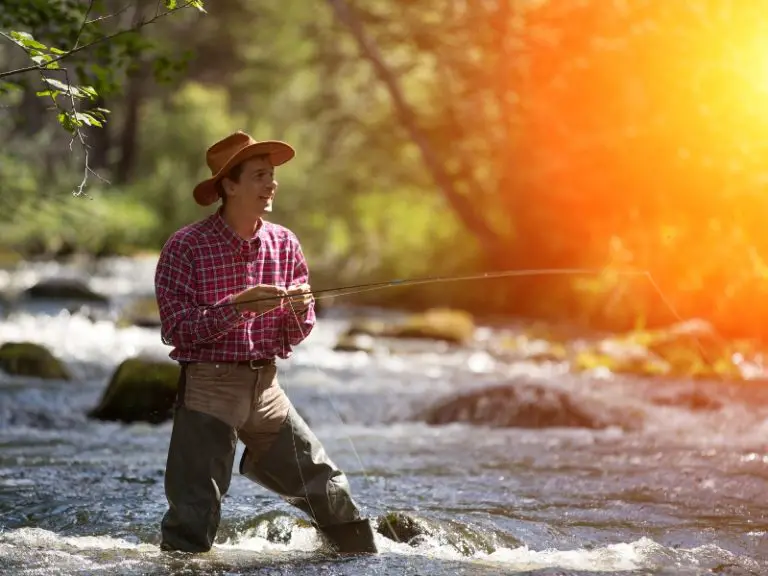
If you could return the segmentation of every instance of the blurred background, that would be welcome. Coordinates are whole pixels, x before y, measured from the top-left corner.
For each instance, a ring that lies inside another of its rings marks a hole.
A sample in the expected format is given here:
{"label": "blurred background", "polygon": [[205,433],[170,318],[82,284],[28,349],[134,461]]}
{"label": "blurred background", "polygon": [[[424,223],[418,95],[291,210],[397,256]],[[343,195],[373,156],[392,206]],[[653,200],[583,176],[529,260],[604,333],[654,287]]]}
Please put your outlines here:
{"label": "blurred background", "polygon": [[[102,127],[82,127],[92,171],[80,198],[72,195],[84,177],[83,147],[61,125],[38,71],[3,76],[0,170],[3,258],[54,259],[78,253],[97,257],[157,252],[173,230],[206,214],[191,201],[192,186],[207,175],[205,148],[233,130],[244,129],[258,139],[283,138],[298,148],[296,161],[278,171],[280,190],[273,219],[297,231],[310,260],[315,288],[400,277],[537,268],[595,268],[600,274],[521,278],[375,291],[355,301],[412,308],[446,305],[485,315],[510,314],[572,321],[599,328],[617,329],[668,324],[677,320],[647,277],[621,273],[627,268],[648,271],[679,316],[705,318],[726,336],[764,337],[766,328],[766,182],[768,56],[765,19],[757,2],[571,1],[466,2],[383,0],[308,3],[298,0],[277,3],[233,0],[205,4],[206,13],[176,2],[100,0],[99,2],[4,2],[0,29],[28,31],[41,44],[66,49],[123,30],[138,28],[75,53],[61,62],[67,73],[45,72],[49,77],[96,89],[97,98],[77,100],[78,110],[109,109]],[[28,52],[7,39],[0,43],[0,72],[30,65]],[[66,92],[57,106],[71,109]]]}

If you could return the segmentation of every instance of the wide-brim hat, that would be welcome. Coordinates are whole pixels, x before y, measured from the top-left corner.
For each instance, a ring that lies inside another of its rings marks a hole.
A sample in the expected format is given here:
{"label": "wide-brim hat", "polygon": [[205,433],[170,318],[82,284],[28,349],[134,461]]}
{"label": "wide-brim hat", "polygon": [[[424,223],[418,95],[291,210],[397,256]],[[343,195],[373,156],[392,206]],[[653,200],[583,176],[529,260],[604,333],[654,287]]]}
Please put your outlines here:
{"label": "wide-brim hat", "polygon": [[295,156],[295,150],[285,142],[274,140],[257,141],[243,131],[238,131],[215,143],[206,151],[206,162],[211,171],[212,177],[201,182],[194,187],[193,194],[195,201],[202,206],[207,206],[217,202],[219,194],[216,183],[225,176],[236,165],[250,158],[257,156],[267,156],[273,166],[278,166],[287,162]]}

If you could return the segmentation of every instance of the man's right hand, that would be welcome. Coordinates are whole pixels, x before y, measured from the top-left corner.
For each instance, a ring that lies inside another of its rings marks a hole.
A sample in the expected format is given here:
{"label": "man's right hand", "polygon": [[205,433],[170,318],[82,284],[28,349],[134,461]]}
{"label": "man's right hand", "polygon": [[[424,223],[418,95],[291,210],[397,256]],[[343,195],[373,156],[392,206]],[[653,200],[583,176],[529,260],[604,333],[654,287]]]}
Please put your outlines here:
{"label": "man's right hand", "polygon": [[[283,298],[286,294],[286,290],[277,286],[260,284],[245,290],[235,296],[234,301],[236,308],[240,311],[248,311],[262,314],[280,306]],[[270,300],[262,300],[265,298],[274,298]]]}

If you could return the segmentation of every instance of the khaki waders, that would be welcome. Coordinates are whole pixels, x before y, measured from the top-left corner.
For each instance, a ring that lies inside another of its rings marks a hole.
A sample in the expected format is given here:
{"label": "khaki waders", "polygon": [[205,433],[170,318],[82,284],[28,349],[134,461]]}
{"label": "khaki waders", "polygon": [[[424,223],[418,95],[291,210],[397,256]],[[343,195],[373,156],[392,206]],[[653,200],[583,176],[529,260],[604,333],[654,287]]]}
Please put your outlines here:
{"label": "khaki waders", "polygon": [[377,552],[370,522],[362,517],[352,497],[346,476],[328,457],[321,443],[294,408],[277,381],[274,361],[256,363],[191,363],[182,365],[165,475],[165,491],[169,506],[161,522],[162,540],[161,549],[204,553],[212,548],[221,518],[221,501],[229,488],[238,438],[244,442],[245,448],[239,467],[240,474],[277,494],[307,515],[335,551],[343,553],[373,553]]}

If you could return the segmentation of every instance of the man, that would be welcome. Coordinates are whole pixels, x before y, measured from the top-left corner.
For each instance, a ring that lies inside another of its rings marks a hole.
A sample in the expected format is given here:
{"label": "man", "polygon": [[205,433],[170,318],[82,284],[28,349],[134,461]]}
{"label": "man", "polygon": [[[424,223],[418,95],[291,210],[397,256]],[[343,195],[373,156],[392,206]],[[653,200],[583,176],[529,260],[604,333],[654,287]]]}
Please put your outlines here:
{"label": "man", "polygon": [[166,468],[165,487],[169,507],[161,522],[162,549],[202,553],[211,549],[221,520],[221,500],[229,488],[238,437],[246,445],[238,471],[249,479],[273,491],[307,514],[337,552],[376,552],[372,529],[352,498],[346,477],[325,454],[323,447],[294,408],[277,381],[275,358],[289,358],[292,348],[305,339],[315,325],[314,302],[308,282],[308,268],[299,241],[290,230],[262,219],[271,210],[277,187],[273,169],[295,157],[294,149],[281,141],[258,141],[239,131],[210,146],[206,156],[212,177],[197,185],[192,194],[198,205],[209,206],[221,199],[221,206],[210,216],[174,232],[162,249],[155,276],[155,290],[160,313],[163,342],[174,347],[169,355],[182,365]]}

